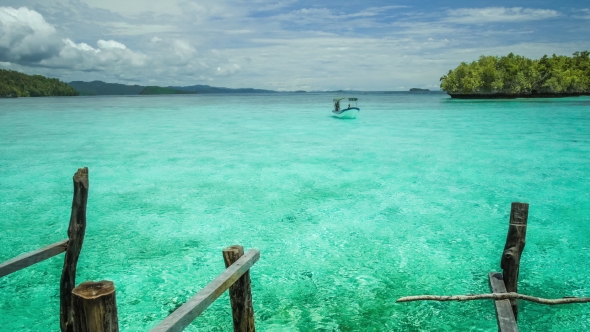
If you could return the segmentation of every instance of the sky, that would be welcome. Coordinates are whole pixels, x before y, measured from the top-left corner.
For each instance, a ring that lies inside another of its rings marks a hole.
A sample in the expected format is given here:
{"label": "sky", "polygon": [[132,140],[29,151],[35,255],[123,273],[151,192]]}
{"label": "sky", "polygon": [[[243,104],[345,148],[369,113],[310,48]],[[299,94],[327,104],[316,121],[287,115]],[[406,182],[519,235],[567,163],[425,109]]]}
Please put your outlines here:
{"label": "sky", "polygon": [[55,77],[67,82],[75,80],[88,81],[99,80],[114,83],[168,86],[205,85],[236,88],[246,87],[284,91],[307,90],[403,91],[413,87],[439,89],[439,78],[460,63],[477,60],[481,55],[506,55],[511,52],[537,59],[546,54],[570,55],[576,51],[590,50],[590,0],[485,1],[383,0],[320,1],[302,0],[142,0],[0,0],[0,68]]}

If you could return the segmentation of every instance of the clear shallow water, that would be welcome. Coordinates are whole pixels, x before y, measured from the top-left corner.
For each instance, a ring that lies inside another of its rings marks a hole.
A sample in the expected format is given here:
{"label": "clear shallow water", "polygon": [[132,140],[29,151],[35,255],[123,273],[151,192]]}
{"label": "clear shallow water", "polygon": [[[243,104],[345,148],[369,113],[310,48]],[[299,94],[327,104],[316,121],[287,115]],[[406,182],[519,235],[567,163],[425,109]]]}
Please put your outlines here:
{"label": "clear shallow water", "polygon": [[[458,101],[441,94],[359,94],[361,113],[356,120],[341,120],[330,117],[331,94],[284,94],[227,96],[95,97],[0,100],[0,261],[66,238],[72,195],[71,177],[78,167],[89,166],[90,186],[86,239],[78,267],[77,281],[109,279],[115,282],[121,330],[145,332],[223,271],[222,248],[236,243],[261,250],[261,260],[251,269],[256,325],[259,331],[494,331],[496,324],[492,301],[461,303],[395,303],[396,298],[407,295],[488,293],[487,272],[498,270],[512,201],[530,202],[528,240],[521,264],[520,292],[541,297],[590,296],[590,160],[590,99],[494,101]],[[46,331],[59,329],[59,281],[63,259],[62,255],[0,279],[0,325],[7,331]],[[521,301],[519,323],[521,331],[590,331],[588,304],[549,307]],[[189,327],[189,331],[231,331],[231,312],[226,294]]]}

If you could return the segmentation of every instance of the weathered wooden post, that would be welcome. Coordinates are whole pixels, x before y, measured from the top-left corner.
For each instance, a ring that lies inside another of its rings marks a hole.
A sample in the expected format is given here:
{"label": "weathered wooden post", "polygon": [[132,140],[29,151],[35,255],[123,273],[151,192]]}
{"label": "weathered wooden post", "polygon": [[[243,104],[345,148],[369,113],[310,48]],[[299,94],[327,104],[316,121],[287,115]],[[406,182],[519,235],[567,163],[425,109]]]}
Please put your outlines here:
{"label": "weathered wooden post", "polygon": [[89,184],[88,177],[88,167],[78,169],[73,178],[74,188],[71,217],[68,232],[69,239],[65,255],[64,262],[60,284],[60,326],[62,332],[72,332],[72,291],[75,286],[76,268],[85,233],[86,223],[86,210]]}
{"label": "weathered wooden post", "polygon": [[115,288],[112,281],[103,280],[98,282],[88,281],[82,283],[72,290],[73,316],[73,331],[78,332],[119,332],[115,292]]}
{"label": "weathered wooden post", "polygon": [[[254,312],[252,303],[251,282],[248,270],[229,288],[230,299],[232,309],[233,323],[235,332],[255,332],[254,317]],[[238,245],[234,245],[223,250],[223,255],[226,267],[227,268],[244,255],[244,248]]]}
{"label": "weathered wooden post", "polygon": [[[507,292],[513,292],[517,293],[517,287],[521,254],[523,252],[525,245],[526,229],[528,216],[529,204],[525,203],[513,202],[511,208],[509,227],[506,242],[501,260],[501,267],[503,270],[503,279]],[[516,299],[511,299],[511,304],[515,319],[517,320],[518,308]]]}

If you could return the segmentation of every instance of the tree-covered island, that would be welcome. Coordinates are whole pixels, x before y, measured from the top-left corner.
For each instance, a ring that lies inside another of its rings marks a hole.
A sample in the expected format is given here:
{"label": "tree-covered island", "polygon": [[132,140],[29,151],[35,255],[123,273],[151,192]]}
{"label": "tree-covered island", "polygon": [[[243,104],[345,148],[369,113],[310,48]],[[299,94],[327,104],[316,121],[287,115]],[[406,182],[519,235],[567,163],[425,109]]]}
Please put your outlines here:
{"label": "tree-covered island", "polygon": [[39,75],[28,75],[16,71],[0,69],[0,98],[33,97],[56,96],[78,96],[79,94],[75,89],[63,82],[55,78],[49,78]]}
{"label": "tree-covered island", "polygon": [[553,55],[549,57],[545,55],[540,59],[534,60],[511,53],[506,56],[481,56],[479,60],[468,63],[463,62],[456,68],[441,78],[441,90],[446,92],[454,98],[474,99],[479,98],[564,97],[571,96],[590,95],[590,51],[574,52],[573,57]]}

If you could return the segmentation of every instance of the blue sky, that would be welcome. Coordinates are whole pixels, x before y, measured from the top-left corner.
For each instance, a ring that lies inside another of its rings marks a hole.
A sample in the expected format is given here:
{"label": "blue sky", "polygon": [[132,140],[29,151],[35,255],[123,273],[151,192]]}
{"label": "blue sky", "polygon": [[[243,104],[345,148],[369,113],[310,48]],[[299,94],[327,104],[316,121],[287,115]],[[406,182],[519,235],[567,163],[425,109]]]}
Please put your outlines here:
{"label": "blue sky", "polygon": [[558,1],[386,1],[232,0],[143,0],[0,0],[0,67],[59,78],[65,81],[77,80],[165,86],[202,84],[230,87],[249,87],[279,90],[326,90],[345,89],[382,91],[406,90],[412,87],[438,89],[439,78],[462,61],[474,61],[481,55],[505,55],[512,52],[534,58],[553,53],[569,55],[576,51],[590,50],[590,2],[566,0]]}

